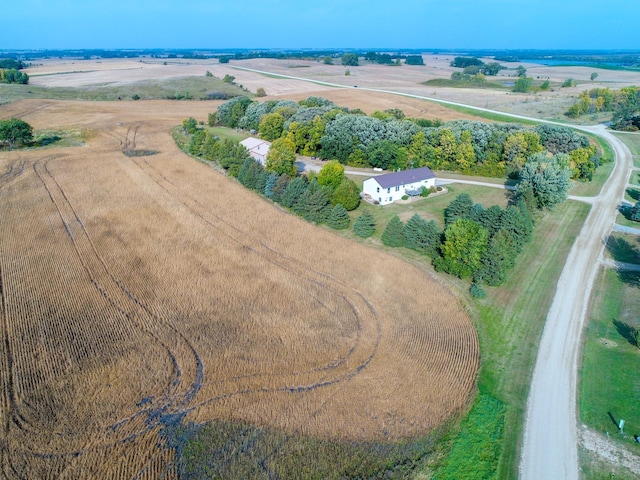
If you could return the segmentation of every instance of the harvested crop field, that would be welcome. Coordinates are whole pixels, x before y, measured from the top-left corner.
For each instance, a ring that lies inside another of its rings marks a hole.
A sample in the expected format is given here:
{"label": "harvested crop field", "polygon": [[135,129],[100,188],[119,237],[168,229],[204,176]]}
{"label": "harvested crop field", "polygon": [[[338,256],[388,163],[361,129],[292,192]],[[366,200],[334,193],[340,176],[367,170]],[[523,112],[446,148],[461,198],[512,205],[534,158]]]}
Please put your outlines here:
{"label": "harvested crop field", "polygon": [[[83,130],[85,146],[0,152],[0,424],[1,475],[10,478],[176,478],[174,452],[163,443],[162,427],[176,421],[236,420],[316,437],[362,441],[412,438],[427,433],[465,406],[474,384],[480,356],[474,327],[457,299],[427,273],[395,257],[349,241],[306,223],[255,195],[208,166],[192,160],[177,149],[168,131],[189,115],[202,120],[216,105],[202,102],[122,102],[105,103],[22,101],[0,107],[0,118],[18,116],[37,128]],[[158,151],[152,156],[129,157],[121,153],[125,148]]]}

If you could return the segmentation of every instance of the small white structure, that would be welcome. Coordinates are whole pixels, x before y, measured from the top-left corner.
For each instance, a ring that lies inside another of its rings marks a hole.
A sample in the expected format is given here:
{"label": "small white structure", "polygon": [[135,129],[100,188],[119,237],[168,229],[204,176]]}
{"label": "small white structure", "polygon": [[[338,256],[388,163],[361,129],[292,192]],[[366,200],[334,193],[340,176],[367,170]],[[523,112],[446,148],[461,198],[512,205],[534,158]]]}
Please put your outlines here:
{"label": "small white structure", "polygon": [[423,186],[428,189],[435,186],[436,175],[427,167],[407,170],[376,176],[368,179],[363,182],[363,196],[369,196],[372,200],[377,200],[380,205],[385,205],[401,199],[405,195],[411,196],[420,195]]}
{"label": "small white structure", "polygon": [[266,157],[268,153],[271,143],[267,141],[252,137],[250,137],[240,142],[248,151],[251,156],[262,165],[266,165]]}

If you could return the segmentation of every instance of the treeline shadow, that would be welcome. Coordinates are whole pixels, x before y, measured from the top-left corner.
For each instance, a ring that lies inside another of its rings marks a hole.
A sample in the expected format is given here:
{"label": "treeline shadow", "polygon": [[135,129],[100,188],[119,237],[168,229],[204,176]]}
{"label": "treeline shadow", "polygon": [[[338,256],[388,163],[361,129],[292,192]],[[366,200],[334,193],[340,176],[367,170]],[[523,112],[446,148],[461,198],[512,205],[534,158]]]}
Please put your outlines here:
{"label": "treeline shadow", "polygon": [[47,146],[54,144],[60,141],[61,139],[62,138],[58,135],[54,134],[50,135],[47,135],[40,137],[34,142],[34,146],[40,147]]}
{"label": "treeline shadow", "polygon": [[[640,238],[637,238],[635,242],[630,242],[621,237],[609,236],[606,243],[606,247],[613,259],[617,262],[635,264],[640,264],[640,249],[638,245],[640,242]],[[629,285],[640,288],[640,271],[629,270],[621,267],[617,267],[616,271],[620,280]]]}
{"label": "treeline shadow", "polygon": [[640,190],[639,190],[635,188],[628,188],[627,187],[626,192],[632,199],[636,201],[636,202],[640,200]]}
{"label": "treeline shadow", "polygon": [[614,318],[612,322],[615,327],[618,333],[627,341],[633,346],[638,347],[638,337],[639,333],[638,328],[627,323]]}

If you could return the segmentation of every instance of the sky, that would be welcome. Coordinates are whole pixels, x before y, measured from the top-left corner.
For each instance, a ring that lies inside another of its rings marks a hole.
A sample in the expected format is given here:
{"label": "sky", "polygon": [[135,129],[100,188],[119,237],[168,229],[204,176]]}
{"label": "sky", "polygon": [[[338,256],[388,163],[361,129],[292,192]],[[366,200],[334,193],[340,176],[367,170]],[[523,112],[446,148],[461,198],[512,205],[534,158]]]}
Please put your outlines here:
{"label": "sky", "polygon": [[37,0],[2,0],[0,11],[0,49],[109,49],[142,48],[203,49],[248,48],[316,48],[339,49],[345,48],[468,49],[509,49],[640,50],[639,0],[360,0]]}

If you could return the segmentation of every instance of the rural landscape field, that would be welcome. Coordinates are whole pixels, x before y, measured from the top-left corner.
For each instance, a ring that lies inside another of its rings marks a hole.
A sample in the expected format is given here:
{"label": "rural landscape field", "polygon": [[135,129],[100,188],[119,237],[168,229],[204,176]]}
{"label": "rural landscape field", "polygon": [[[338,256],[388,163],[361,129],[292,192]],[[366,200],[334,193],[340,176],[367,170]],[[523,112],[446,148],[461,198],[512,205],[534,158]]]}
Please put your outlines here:
{"label": "rural landscape field", "polygon": [[[219,168],[183,152],[174,138],[177,127],[190,116],[202,124],[224,101],[205,98],[230,75],[239,93],[267,92],[259,101],[302,100],[314,95],[365,113],[400,108],[408,118],[436,120],[493,120],[461,105],[567,123],[565,113],[582,91],[597,86],[617,89],[640,84],[640,72],[525,64],[532,77],[550,80],[557,88],[532,94],[512,92],[510,88],[458,88],[437,83],[451,76],[453,55],[424,54],[425,65],[396,67],[368,64],[350,68],[304,59],[253,59],[224,64],[215,59],[41,59],[28,68],[29,86],[0,85],[0,120],[19,117],[52,143],[32,148],[0,150],[0,478],[331,478],[359,477],[357,468],[340,473],[298,470],[308,439],[318,440],[329,460],[350,456],[348,463],[366,463],[372,453],[402,445],[402,454],[379,457],[405,464],[410,478],[450,478],[429,475],[445,464],[469,411],[494,396],[500,449],[491,466],[501,478],[513,478],[517,471],[526,396],[553,289],[590,207],[607,177],[595,175],[595,186],[574,183],[574,200],[539,218],[532,241],[504,287],[488,290],[487,300],[472,298],[466,283],[440,272],[414,255],[384,247],[378,237],[361,240],[307,222],[263,196],[251,192]],[[469,192],[479,201],[506,207],[512,199],[503,189],[452,183],[448,192],[413,205],[387,208],[406,222],[415,212],[436,220],[456,193]],[[584,478],[599,478],[612,461],[589,457],[602,443],[581,447]],[[623,478],[638,471],[639,450],[626,439],[632,460],[618,472]],[[209,470],[191,472],[185,465],[186,457],[210,458]],[[192,441],[209,428],[217,429],[216,443],[206,446]],[[629,298],[637,298],[636,280],[622,281]],[[515,78],[515,66],[499,75],[504,85]],[[628,300],[624,317],[631,323],[636,300]],[[248,137],[249,131],[228,129],[228,136]],[[560,88],[566,78],[576,79],[577,86]],[[640,427],[638,414],[630,414],[633,427]],[[598,123],[595,115],[575,123]],[[478,181],[449,174],[449,180]],[[633,236],[628,250],[638,253]]]}

